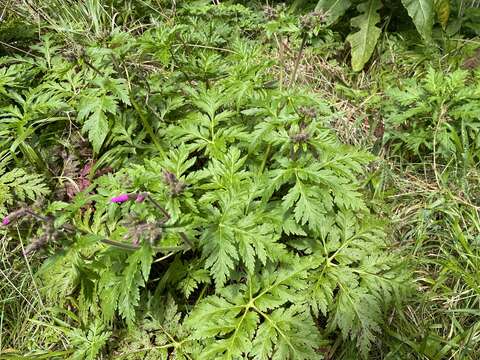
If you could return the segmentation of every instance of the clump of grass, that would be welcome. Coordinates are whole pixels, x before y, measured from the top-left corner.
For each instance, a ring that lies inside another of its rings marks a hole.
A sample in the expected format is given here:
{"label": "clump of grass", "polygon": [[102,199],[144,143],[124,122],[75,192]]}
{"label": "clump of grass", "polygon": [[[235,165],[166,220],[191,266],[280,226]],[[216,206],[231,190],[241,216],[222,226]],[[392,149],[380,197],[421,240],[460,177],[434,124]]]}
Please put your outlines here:
{"label": "clump of grass", "polygon": [[17,352],[22,353],[31,349],[41,348],[46,344],[50,344],[51,340],[49,332],[41,322],[46,316],[46,306],[43,300],[34,274],[43,260],[37,256],[30,258],[24,255],[25,245],[10,237],[3,231],[0,243],[0,278],[0,307],[1,311],[0,324],[0,351],[4,353]]}
{"label": "clump of grass", "polygon": [[476,310],[480,303],[480,294],[477,289],[480,284],[480,276],[477,269],[480,264],[480,245],[478,235],[480,225],[479,208],[453,192],[449,187],[439,188],[432,174],[423,177],[417,172],[395,170],[388,175],[390,184],[395,184],[396,193],[388,197],[395,217],[395,235],[400,246],[409,251],[416,270],[416,280],[420,296],[414,300],[399,319],[399,329],[396,336],[404,348],[403,353],[414,352],[427,358],[475,359],[480,350],[480,313]]}

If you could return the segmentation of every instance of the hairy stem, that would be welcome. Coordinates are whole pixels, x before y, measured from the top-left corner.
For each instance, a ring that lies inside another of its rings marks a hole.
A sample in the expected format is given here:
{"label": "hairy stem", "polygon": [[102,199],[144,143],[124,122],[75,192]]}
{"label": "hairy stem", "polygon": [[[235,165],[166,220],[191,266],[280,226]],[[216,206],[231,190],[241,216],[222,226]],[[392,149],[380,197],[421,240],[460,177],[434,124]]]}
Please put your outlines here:
{"label": "hairy stem", "polygon": [[302,39],[301,45],[296,58],[295,61],[294,68],[291,81],[290,84],[291,85],[295,84],[297,77],[298,69],[302,55],[303,55],[303,51],[306,44],[307,37],[307,33],[305,33]]}

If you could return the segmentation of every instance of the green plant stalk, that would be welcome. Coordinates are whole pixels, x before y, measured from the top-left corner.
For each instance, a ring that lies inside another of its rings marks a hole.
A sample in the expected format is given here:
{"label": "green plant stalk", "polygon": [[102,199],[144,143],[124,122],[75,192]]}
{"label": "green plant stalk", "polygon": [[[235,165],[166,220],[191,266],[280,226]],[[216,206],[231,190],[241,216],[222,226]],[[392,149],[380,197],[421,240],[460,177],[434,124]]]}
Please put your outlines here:
{"label": "green plant stalk", "polygon": [[154,143],[157,149],[163,158],[165,158],[165,152],[162,147],[158,139],[148,121],[148,120],[143,112],[134,98],[133,94],[130,91],[129,95],[130,101],[136,112],[140,118],[141,121],[143,125],[147,131],[150,137]]}
{"label": "green plant stalk", "polygon": [[259,175],[263,174],[264,170],[266,166],[266,164],[270,155],[271,149],[271,144],[269,144],[266,151],[259,170]]}
{"label": "green plant stalk", "polygon": [[284,57],[283,46],[282,44],[279,40],[276,34],[274,34],[274,35],[277,45],[278,48],[281,65],[280,78],[280,82],[279,86],[281,91],[283,87],[284,76],[285,70],[285,61]]}
{"label": "green plant stalk", "polygon": [[48,177],[52,175],[50,172],[48,167],[45,161],[37,150],[33,148],[29,145],[23,142],[19,144],[19,146],[20,150],[30,163],[33,166],[39,171],[42,172]]}
{"label": "green plant stalk", "polygon": [[[147,119],[145,115],[136,101],[132,92],[131,87],[129,93],[129,98],[130,102],[134,108],[147,132],[151,138],[162,157],[165,157],[165,153],[163,149]],[[99,75],[103,77],[103,74],[92,64],[83,56],[82,58],[85,63]],[[114,59],[111,60],[115,62]]]}

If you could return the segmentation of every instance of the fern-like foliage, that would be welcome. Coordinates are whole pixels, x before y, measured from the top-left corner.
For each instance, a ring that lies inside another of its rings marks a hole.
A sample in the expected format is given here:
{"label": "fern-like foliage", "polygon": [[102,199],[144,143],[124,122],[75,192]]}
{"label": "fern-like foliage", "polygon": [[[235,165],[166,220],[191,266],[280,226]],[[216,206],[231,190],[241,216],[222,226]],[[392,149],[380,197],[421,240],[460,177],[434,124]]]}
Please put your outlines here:
{"label": "fern-like foliage", "polygon": [[78,360],[93,360],[98,359],[100,352],[105,345],[110,336],[110,332],[106,330],[100,319],[96,319],[85,332],[80,329],[72,330],[69,334],[72,343],[75,347],[76,351],[72,354],[71,359]]}
{"label": "fern-like foliage", "polygon": [[128,330],[127,334],[115,347],[115,355],[128,360],[137,360],[140,356],[144,359],[167,359],[169,356],[175,359],[183,360],[197,358],[202,350],[191,338],[189,329],[183,324],[181,312],[178,311],[178,306],[171,297],[166,298],[160,297],[156,299],[152,297],[144,305],[143,311],[139,315],[139,320],[136,327]]}
{"label": "fern-like foliage", "polygon": [[[318,359],[318,350],[328,343],[328,337],[339,332],[344,340],[365,357],[380,330],[384,312],[393,297],[400,297],[405,280],[396,268],[396,259],[385,255],[386,245],[381,223],[372,222],[357,179],[372,156],[340,145],[329,130],[322,126],[322,116],[307,118],[288,105],[284,93],[272,94],[273,101],[254,111],[260,115],[278,106],[271,119],[250,115],[248,121],[241,121],[234,114],[213,106],[202,98],[212,95],[207,91],[191,105],[205,108],[194,115],[187,113],[187,121],[209,124],[195,136],[183,127],[177,132],[170,127],[172,149],[164,155],[126,169],[116,175],[100,178],[93,225],[77,218],[78,226],[117,242],[133,241],[131,235],[163,215],[147,202],[108,205],[109,197],[120,192],[132,193],[146,191],[171,214],[168,226],[152,244],[146,232],[136,238],[143,239],[141,248],[130,253],[98,245],[93,236],[84,241],[87,246],[84,251],[94,261],[83,270],[79,290],[90,311],[99,311],[106,322],[114,321],[117,314],[133,329],[145,286],[152,272],[161,273],[155,292],[157,297],[169,292],[185,300],[214,284],[215,294],[200,301],[193,309],[185,324],[194,333],[188,338],[203,349],[197,358],[234,359],[244,357],[259,359]],[[183,231],[198,252],[191,264],[190,255],[164,248],[183,248],[179,231]],[[172,256],[176,258],[169,266],[157,268],[154,260]],[[326,317],[328,321],[322,333],[316,329],[314,317]],[[243,135],[250,127],[257,145],[249,147]],[[235,133],[225,131],[233,121],[239,131]],[[270,131],[263,131],[264,126],[271,126]],[[217,120],[225,116],[229,121]]]}
{"label": "fern-like foliage", "polygon": [[401,142],[409,152],[406,156],[421,158],[435,156],[437,161],[446,164],[453,156],[463,167],[471,165],[477,161],[479,133],[475,115],[480,107],[479,99],[478,78],[475,74],[471,80],[467,71],[463,70],[457,70],[447,75],[430,67],[422,79],[408,79],[399,87],[393,87],[387,92],[389,100],[385,107],[388,126],[386,140],[390,142],[397,148]]}
{"label": "fern-like foliage", "polygon": [[248,277],[245,284],[230,285],[219,291],[217,295],[209,297],[202,301],[189,318],[187,323],[194,329],[194,337],[202,340],[206,346],[199,359],[234,359],[246,356],[255,359],[310,359],[319,358],[314,349],[322,344],[313,322],[303,294],[307,287],[308,271],[311,261],[302,261],[297,266],[277,268],[269,266],[261,268],[262,273],[253,274]]}
{"label": "fern-like foliage", "polygon": [[382,315],[382,307],[401,295],[397,291],[402,291],[404,282],[409,280],[396,273],[392,266],[395,262],[394,255],[379,254],[384,245],[385,236],[380,225],[368,218],[359,224],[352,212],[338,213],[335,223],[329,226],[327,232],[322,233],[319,239],[323,245],[324,256],[320,267],[316,269],[314,280],[310,289],[313,311],[330,317],[329,330],[339,327],[345,340],[349,340],[357,344],[363,356],[367,357],[369,349],[375,338],[375,333],[379,331]]}
{"label": "fern-like foliage", "polygon": [[33,201],[43,196],[47,195],[50,191],[44,182],[44,178],[40,175],[34,174],[28,174],[24,169],[18,168],[14,168],[9,171],[7,167],[9,162],[4,158],[0,163],[0,215],[5,215],[8,207],[13,205],[15,200],[24,202],[28,200]]}
{"label": "fern-like foliage", "polygon": [[[90,146],[82,157],[95,160],[84,191],[73,193],[68,202],[56,201],[47,205],[44,214],[62,250],[47,261],[39,274],[42,291],[61,306],[73,308],[80,327],[69,336],[77,358],[94,359],[110,349],[112,357],[196,359],[320,359],[326,352],[346,358],[347,351],[335,352],[339,345],[358,358],[368,358],[373,341],[379,341],[384,321],[395,299],[401,301],[408,280],[399,258],[391,254],[381,221],[374,221],[362,186],[368,164],[375,158],[369,153],[341,144],[329,126],[335,115],[326,100],[304,88],[272,83],[271,69],[274,64],[261,42],[250,39],[272,24],[250,23],[245,17],[253,12],[240,5],[223,4],[214,6],[202,1],[184,4],[171,13],[174,23],[160,18],[140,35],[122,30],[113,16],[110,36],[97,42],[100,27],[86,36],[91,42],[82,49],[69,49],[69,61],[63,56],[62,37],[43,37],[33,50],[43,59],[37,64],[38,82],[30,91],[15,90],[15,78],[7,72],[0,88],[8,103],[0,130],[12,135],[20,127],[24,133],[9,150],[25,149],[42,136],[43,145],[55,143],[54,135],[40,135],[40,127],[71,137],[60,124],[66,119],[88,138]],[[23,185],[19,198],[33,198],[45,192],[39,179],[17,170],[2,176],[9,191]],[[80,10],[103,15],[101,2],[93,2]],[[377,23],[375,0],[370,8],[372,27]],[[286,33],[298,31],[283,24]],[[98,174],[107,165],[115,168]],[[45,105],[47,93],[52,103]]]}
{"label": "fern-like foliage", "polygon": [[108,116],[117,113],[117,103],[119,98],[124,104],[130,104],[127,88],[124,79],[111,79],[107,78],[98,81],[98,88],[84,93],[78,105],[78,117],[79,121],[83,122],[83,131],[88,134],[88,137],[92,144],[94,151],[98,153],[106,138],[111,126],[109,122]]}

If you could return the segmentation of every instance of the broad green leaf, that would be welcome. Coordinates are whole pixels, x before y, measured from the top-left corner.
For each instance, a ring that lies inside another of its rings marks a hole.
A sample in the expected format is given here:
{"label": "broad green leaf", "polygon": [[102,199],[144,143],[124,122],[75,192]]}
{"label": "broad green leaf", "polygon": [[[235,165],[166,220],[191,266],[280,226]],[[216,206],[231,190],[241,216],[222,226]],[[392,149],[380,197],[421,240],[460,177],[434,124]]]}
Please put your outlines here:
{"label": "broad green leaf", "polygon": [[351,20],[352,27],[360,28],[360,30],[347,36],[347,40],[351,45],[352,67],[354,71],[358,71],[362,70],[366,62],[370,59],[379,37],[382,31],[375,25],[380,21],[380,17],[377,11],[382,7],[380,0],[370,0],[357,6],[357,9],[361,14]]}
{"label": "broad green leaf", "polygon": [[327,25],[334,23],[337,19],[341,17],[351,5],[350,0],[319,0],[316,6],[315,10],[325,12]]}
{"label": "broad green leaf", "polygon": [[434,11],[433,0],[402,0],[402,3],[407,10],[408,14],[412,19],[418,31],[425,40],[430,40],[431,36],[434,19]]}

